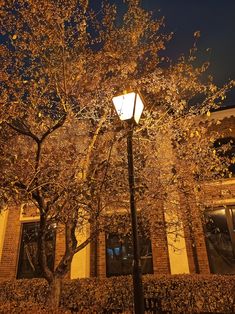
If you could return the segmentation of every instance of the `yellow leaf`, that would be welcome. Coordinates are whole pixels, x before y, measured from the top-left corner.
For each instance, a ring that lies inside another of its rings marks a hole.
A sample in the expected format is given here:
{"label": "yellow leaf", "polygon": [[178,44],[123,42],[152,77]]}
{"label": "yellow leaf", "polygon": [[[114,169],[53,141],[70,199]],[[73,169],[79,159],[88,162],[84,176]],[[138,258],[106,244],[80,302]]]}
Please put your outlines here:
{"label": "yellow leaf", "polygon": [[12,38],[13,40],[17,39],[17,35],[15,33]]}
{"label": "yellow leaf", "polygon": [[208,118],[209,117],[210,117],[211,114],[209,110],[207,113]]}
{"label": "yellow leaf", "polygon": [[201,37],[200,36],[200,31],[195,31],[194,33],[194,37],[197,38]]}

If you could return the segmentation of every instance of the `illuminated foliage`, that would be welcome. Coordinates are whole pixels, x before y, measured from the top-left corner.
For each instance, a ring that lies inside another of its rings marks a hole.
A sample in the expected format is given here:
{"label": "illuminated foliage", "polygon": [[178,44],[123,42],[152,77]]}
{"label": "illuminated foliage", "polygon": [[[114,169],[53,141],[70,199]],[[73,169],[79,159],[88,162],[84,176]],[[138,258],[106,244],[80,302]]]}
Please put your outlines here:
{"label": "illuminated foliage", "polygon": [[[52,286],[52,300],[58,305],[60,280],[69,270],[73,255],[91,241],[98,231],[120,226],[120,219],[109,214],[112,208],[121,208],[128,212],[127,166],[125,146],[126,130],[115,116],[111,98],[128,87],[140,90],[145,100],[145,111],[134,136],[136,177],[136,191],[138,204],[147,226],[151,220],[151,229],[166,227],[158,222],[162,215],[162,203],[172,197],[175,190],[185,191],[200,187],[201,181],[212,176],[208,163],[219,173],[221,165],[213,153],[213,141],[207,136],[206,129],[195,122],[197,116],[210,112],[211,108],[218,107],[233,82],[221,88],[216,87],[211,78],[205,79],[207,64],[194,68],[196,45],[187,57],[182,57],[174,63],[161,55],[172,35],[162,33],[163,19],[157,19],[140,7],[137,1],[125,1],[125,11],[122,17],[114,5],[103,4],[99,13],[92,10],[89,1],[19,0],[5,0],[0,10],[0,26],[2,39],[1,50],[0,90],[1,96],[0,116],[1,148],[1,197],[4,203],[25,202],[33,203],[40,211],[39,261],[45,277]],[[54,221],[65,234],[65,254],[53,272],[47,267],[45,247],[45,226]],[[89,224],[92,226],[91,235],[84,243],[77,243],[75,231]],[[125,229],[127,233],[130,226],[128,220]]]}

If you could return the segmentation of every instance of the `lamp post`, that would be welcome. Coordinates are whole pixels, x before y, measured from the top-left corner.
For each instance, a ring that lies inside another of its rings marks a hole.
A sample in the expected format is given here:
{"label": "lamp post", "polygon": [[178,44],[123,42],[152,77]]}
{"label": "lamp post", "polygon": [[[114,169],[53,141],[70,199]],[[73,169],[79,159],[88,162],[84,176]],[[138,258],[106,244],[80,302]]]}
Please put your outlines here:
{"label": "lamp post", "polygon": [[129,92],[122,95],[117,96],[113,98],[113,103],[120,120],[128,122],[127,148],[128,162],[129,192],[130,190],[130,204],[131,218],[132,230],[133,252],[133,279],[134,301],[134,309],[136,314],[144,314],[144,300],[142,280],[142,275],[140,254],[138,234],[137,215],[135,203],[135,190],[134,175],[133,152],[133,147],[132,142],[133,132],[134,126],[138,123],[144,107],[143,102],[139,94],[135,92]]}

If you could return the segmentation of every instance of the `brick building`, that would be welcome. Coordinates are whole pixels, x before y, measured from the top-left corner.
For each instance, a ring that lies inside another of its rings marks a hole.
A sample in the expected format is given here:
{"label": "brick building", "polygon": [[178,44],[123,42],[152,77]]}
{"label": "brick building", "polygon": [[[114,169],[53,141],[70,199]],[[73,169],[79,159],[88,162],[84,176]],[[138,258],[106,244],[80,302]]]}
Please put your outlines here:
{"label": "brick building", "polygon": [[[166,274],[193,273],[235,273],[235,165],[231,164],[230,170],[234,176],[204,183],[204,193],[206,197],[206,225],[200,224],[200,209],[196,207],[196,202],[192,203],[190,215],[192,221],[198,222],[192,239],[190,227],[183,221],[182,235],[178,240],[176,244],[172,245],[173,239],[170,232],[168,233],[163,230],[157,234],[152,234],[150,239],[141,239],[141,253],[144,273]],[[0,217],[0,279],[29,278],[37,274],[37,264],[34,260],[36,245],[38,214],[32,207],[23,205],[21,207],[3,211]],[[131,268],[131,246],[129,238],[120,239],[114,234],[103,234],[99,235],[97,240],[83,249],[74,256],[72,263],[70,277],[75,278],[94,276],[102,277],[129,273]],[[231,147],[229,154],[232,159],[235,155],[235,108],[215,112],[201,120],[201,123],[209,123],[209,131],[221,131],[221,137],[215,145],[220,146],[230,143]],[[48,247],[48,260],[51,267],[55,267],[63,254],[64,246],[62,233],[56,232],[57,227],[52,225],[48,231],[47,243]],[[81,240],[89,235],[89,230],[85,229],[77,236]],[[184,206],[185,200],[180,196],[180,206]],[[167,220],[166,216],[161,218]]]}

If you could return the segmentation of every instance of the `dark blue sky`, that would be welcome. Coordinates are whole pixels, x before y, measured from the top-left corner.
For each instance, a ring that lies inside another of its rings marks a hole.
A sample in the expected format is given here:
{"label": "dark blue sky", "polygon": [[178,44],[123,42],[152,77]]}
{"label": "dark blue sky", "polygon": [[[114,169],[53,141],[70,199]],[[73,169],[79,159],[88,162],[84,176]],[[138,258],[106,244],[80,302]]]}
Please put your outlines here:
{"label": "dark blue sky", "polygon": [[[191,47],[193,40],[193,33],[198,30],[201,31],[201,36],[198,45],[202,55],[211,62],[211,68],[216,80],[220,83],[228,80],[229,79],[235,79],[235,0],[142,0],[142,4],[146,9],[153,10],[155,13],[158,9],[162,10],[157,14],[165,16],[166,20],[166,29],[175,33],[174,37],[170,45],[170,53],[176,55],[187,51]],[[205,51],[208,48],[212,48],[209,54]]]}
{"label": "dark blue sky", "polygon": [[[200,53],[199,60],[207,60],[211,63],[209,70],[218,84],[222,85],[230,79],[235,79],[235,0],[142,0],[142,4],[144,8],[154,11],[159,16],[165,16],[166,30],[175,32],[175,34],[170,44],[167,52],[174,58],[178,56],[182,53],[187,53],[188,49],[192,46],[193,40],[193,33],[198,30],[201,32],[201,38],[199,39],[198,46]],[[229,96],[227,101],[229,105],[235,105],[235,92],[233,91]],[[211,48],[210,52],[206,52],[207,48]],[[161,12],[157,12],[159,8]]]}
{"label": "dark blue sky", "polygon": [[[195,31],[200,31],[201,37],[198,42],[199,54],[199,61],[208,61],[211,63],[209,70],[218,85],[222,85],[230,79],[235,79],[235,0],[141,0],[141,4],[145,9],[153,11],[155,16],[160,17],[165,16],[165,22],[166,26],[163,32],[175,32],[173,37],[165,54],[173,59],[177,59],[182,53],[187,54],[189,50],[192,46],[194,41],[193,35]],[[95,10],[99,11],[101,7],[101,0],[91,0],[91,5]],[[235,105],[235,89],[228,98],[227,105]],[[112,3],[121,4],[124,0],[105,0]],[[208,47],[210,50],[206,51]]]}
{"label": "dark blue sky", "polygon": [[[227,82],[230,79],[235,79],[235,0],[141,0],[141,4],[145,9],[153,11],[155,16],[160,17],[165,16],[165,29],[162,31],[171,32],[175,32],[173,37],[165,54],[173,59],[177,59],[182,53],[187,54],[192,46],[194,41],[193,35],[195,31],[200,31],[201,37],[198,42],[199,55],[199,62],[206,61],[210,62],[209,74],[213,76],[216,83],[220,86]],[[235,105],[235,90],[228,95],[226,105]],[[91,0],[91,4],[96,10],[100,9],[101,0]],[[123,0],[105,0],[111,3],[121,4]],[[210,49],[206,51],[209,47]]]}

